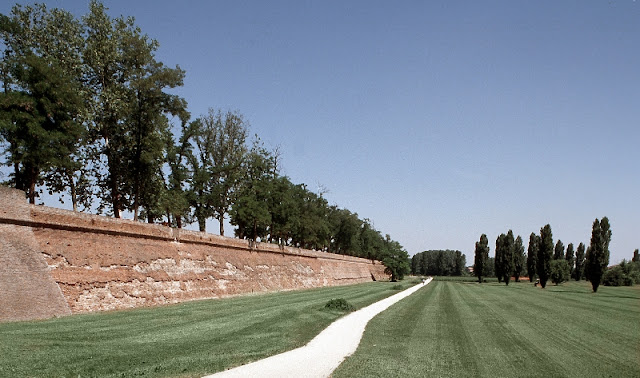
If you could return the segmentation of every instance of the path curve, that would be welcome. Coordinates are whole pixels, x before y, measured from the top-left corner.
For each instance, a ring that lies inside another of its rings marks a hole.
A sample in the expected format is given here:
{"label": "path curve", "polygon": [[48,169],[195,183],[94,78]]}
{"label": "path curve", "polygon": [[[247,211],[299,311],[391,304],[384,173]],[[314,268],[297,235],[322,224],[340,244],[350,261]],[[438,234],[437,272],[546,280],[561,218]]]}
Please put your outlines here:
{"label": "path curve", "polygon": [[412,287],[347,315],[337,320],[319,334],[305,346],[251,363],[205,377],[205,378],[262,377],[329,377],[345,358],[354,353],[358,346],[367,323],[375,316],[393,304],[413,293],[430,282],[432,278],[428,278],[425,282]]}

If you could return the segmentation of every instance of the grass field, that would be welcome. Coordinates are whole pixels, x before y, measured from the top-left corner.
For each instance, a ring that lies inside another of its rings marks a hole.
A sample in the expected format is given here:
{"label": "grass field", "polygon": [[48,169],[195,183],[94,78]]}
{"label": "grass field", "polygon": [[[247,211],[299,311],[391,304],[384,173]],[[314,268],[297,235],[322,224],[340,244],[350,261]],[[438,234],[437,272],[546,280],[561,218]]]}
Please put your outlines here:
{"label": "grass field", "polygon": [[388,309],[370,322],[357,352],[345,361],[334,373],[334,377],[547,377],[640,377],[640,287],[600,287],[597,294],[593,294],[589,284],[572,282],[558,286],[548,285],[546,289],[535,288],[529,283],[512,283],[508,286],[496,283],[479,284],[471,282],[434,281],[426,287]]}
{"label": "grass field", "polygon": [[159,376],[184,377],[201,376],[302,346],[344,313],[324,310],[325,303],[334,298],[344,298],[358,309],[419,282],[406,281],[401,284],[385,282],[375,282],[350,286],[326,288],[194,302],[162,307],[74,316],[44,321],[0,324],[0,377],[112,377]]}

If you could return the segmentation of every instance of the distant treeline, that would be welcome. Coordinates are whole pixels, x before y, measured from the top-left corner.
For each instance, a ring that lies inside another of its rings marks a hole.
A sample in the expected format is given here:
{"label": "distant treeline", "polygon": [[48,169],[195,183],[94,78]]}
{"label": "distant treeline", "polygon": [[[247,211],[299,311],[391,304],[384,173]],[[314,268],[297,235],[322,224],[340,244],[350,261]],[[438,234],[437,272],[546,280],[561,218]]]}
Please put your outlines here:
{"label": "distant treeline", "polygon": [[159,43],[143,34],[132,17],[111,18],[102,2],[90,1],[88,14],[79,19],[63,9],[49,9],[44,5],[14,6],[9,15],[0,15],[0,39],[3,45],[0,60],[0,142],[3,162],[11,171],[7,185],[24,190],[31,204],[45,191],[71,203],[74,210],[93,210],[119,217],[126,211],[136,220],[163,222],[175,227],[196,223],[203,232],[209,219],[216,219],[224,236],[224,220],[229,218],[237,237],[382,260],[395,280],[409,271],[408,255],[401,245],[374,229],[371,222],[348,210],[329,205],[324,197],[280,175],[280,153],[266,148],[257,136],[250,142],[248,123],[239,112],[210,109],[208,113],[192,120],[185,100],[170,90],[183,85],[185,73],[179,66],[169,68],[155,58]]}
{"label": "distant treeline", "polygon": [[460,276],[466,274],[466,256],[457,250],[430,250],[415,254],[412,258],[411,265],[412,274],[417,275],[442,276]]}

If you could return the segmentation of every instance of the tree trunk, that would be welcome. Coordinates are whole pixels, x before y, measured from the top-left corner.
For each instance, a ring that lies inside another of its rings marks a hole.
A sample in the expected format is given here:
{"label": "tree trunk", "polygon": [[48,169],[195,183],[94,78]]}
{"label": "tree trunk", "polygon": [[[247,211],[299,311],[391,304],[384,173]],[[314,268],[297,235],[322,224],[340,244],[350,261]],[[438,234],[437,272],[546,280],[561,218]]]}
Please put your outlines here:
{"label": "tree trunk", "polygon": [[219,226],[219,234],[220,236],[224,236],[224,213],[221,213],[218,218]]}

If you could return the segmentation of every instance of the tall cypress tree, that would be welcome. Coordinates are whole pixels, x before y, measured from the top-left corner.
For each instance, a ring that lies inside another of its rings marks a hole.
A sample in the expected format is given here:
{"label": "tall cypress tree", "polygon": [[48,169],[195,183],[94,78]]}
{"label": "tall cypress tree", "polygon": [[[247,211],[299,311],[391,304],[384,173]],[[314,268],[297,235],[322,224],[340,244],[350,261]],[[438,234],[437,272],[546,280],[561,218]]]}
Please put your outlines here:
{"label": "tall cypress tree", "polygon": [[516,282],[520,282],[520,276],[522,273],[525,265],[525,261],[523,241],[521,236],[517,236],[516,240],[515,240],[513,260],[514,264],[514,275]]}
{"label": "tall cypress tree", "polygon": [[540,241],[538,253],[537,267],[537,271],[542,288],[545,288],[551,272],[551,267],[550,263],[552,259],[554,250],[553,240],[551,227],[548,223],[540,230]]}
{"label": "tall cypress tree", "polygon": [[496,238],[495,257],[494,263],[495,269],[495,273],[499,283],[501,283],[504,277],[504,252],[503,247],[506,236],[505,234],[501,234]]}
{"label": "tall cypress tree", "polygon": [[591,243],[587,253],[586,266],[587,279],[591,282],[593,291],[596,292],[600,284],[605,271],[609,263],[609,245],[612,233],[611,231],[609,222],[607,217],[604,217],[601,222],[596,218],[593,224],[592,231]]}
{"label": "tall cypress tree", "polygon": [[584,274],[585,252],[585,245],[582,243],[580,243],[576,251],[575,268],[574,273],[574,277],[576,281],[580,281]]}
{"label": "tall cypress tree", "polygon": [[570,270],[570,277],[573,277],[574,275],[575,268],[574,267],[575,260],[574,253],[574,247],[573,243],[570,243],[567,247],[565,257],[565,259],[568,263]]}
{"label": "tall cypress tree", "polygon": [[527,264],[528,274],[530,282],[533,282],[537,273],[537,261],[539,245],[539,241],[540,237],[532,232],[530,238],[528,247]]}
{"label": "tall cypress tree", "polygon": [[564,259],[565,257],[564,246],[561,240],[558,240],[555,246],[553,259],[556,260]]}
{"label": "tall cypress tree", "polygon": [[482,234],[479,241],[475,243],[474,273],[478,278],[478,282],[482,283],[482,276],[486,275],[488,259],[489,250],[488,241],[486,234]]}
{"label": "tall cypress tree", "polygon": [[503,247],[502,245],[503,252],[502,254],[503,258],[502,262],[503,266],[502,271],[504,280],[506,285],[509,285],[510,279],[514,272],[514,251],[515,243],[513,233],[510,229],[507,234],[503,240]]}

